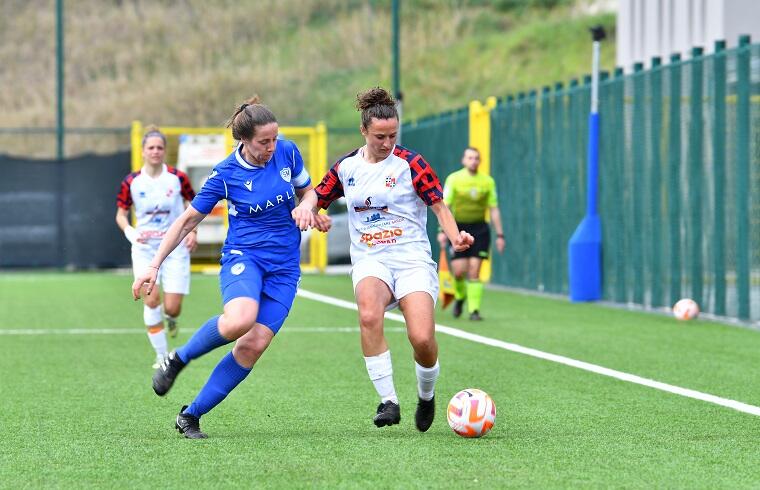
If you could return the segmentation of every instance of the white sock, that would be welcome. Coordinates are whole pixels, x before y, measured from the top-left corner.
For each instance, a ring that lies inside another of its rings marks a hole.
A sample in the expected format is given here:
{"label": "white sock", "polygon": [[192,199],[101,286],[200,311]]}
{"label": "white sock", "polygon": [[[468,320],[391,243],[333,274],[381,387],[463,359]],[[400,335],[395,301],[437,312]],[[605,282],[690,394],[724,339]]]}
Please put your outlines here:
{"label": "white sock", "polygon": [[148,332],[148,336],[151,343],[155,351],[158,358],[162,358],[167,352],[167,340],[166,336],[165,329],[161,328],[160,330],[154,333]]}
{"label": "white sock", "polygon": [[364,357],[367,370],[370,378],[373,383],[378,394],[381,398],[381,404],[389,400],[398,405],[398,400],[393,381],[393,372],[390,351],[387,351],[376,356]]}
{"label": "white sock", "polygon": [[440,367],[437,359],[435,365],[429,368],[424,367],[415,362],[415,368],[417,379],[418,394],[421,399],[426,400],[430,400],[434,397],[435,385],[436,381],[439,376]]}

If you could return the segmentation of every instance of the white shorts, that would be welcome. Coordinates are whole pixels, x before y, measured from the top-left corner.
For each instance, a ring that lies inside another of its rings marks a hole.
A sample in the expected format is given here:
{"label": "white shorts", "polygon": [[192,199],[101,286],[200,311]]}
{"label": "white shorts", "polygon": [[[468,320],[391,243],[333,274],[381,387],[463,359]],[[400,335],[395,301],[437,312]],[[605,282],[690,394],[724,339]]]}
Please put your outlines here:
{"label": "white shorts", "polygon": [[[164,260],[158,273],[157,280],[157,284],[161,285],[164,292],[186,295],[190,293],[190,256],[183,242]],[[132,246],[132,257],[133,271],[135,278],[139,275],[143,274],[154,257],[156,250],[148,247],[140,247]]]}
{"label": "white shorts", "polygon": [[413,292],[427,292],[432,298],[435,306],[439,292],[439,282],[437,272],[432,265],[424,263],[410,267],[407,263],[397,267],[393,267],[373,259],[366,258],[353,265],[351,273],[354,291],[361,280],[367,277],[376,277],[387,284],[393,295],[391,303],[386,307],[386,311],[395,308],[398,304],[400,299]]}

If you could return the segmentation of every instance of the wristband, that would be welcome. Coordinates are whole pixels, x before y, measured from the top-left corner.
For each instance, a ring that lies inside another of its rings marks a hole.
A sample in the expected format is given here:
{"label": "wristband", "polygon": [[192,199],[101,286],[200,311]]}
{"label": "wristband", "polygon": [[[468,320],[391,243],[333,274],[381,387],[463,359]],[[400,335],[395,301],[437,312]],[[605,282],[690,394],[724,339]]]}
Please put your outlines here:
{"label": "wristband", "polygon": [[497,234],[497,238],[502,238],[502,239],[504,238],[504,234]]}

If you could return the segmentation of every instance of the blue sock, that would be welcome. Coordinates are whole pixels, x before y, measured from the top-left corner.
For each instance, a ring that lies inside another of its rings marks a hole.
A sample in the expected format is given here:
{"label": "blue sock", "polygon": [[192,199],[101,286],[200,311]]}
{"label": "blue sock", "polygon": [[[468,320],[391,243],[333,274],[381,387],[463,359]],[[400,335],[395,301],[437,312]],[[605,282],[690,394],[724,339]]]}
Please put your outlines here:
{"label": "blue sock", "polygon": [[210,319],[196,331],[186,344],[175,350],[181,362],[187,363],[220,346],[225,345],[231,342],[220,334],[218,327],[218,321],[220,315],[210,318]]}
{"label": "blue sock", "polygon": [[192,403],[184,412],[199,418],[212,409],[218,404],[250,373],[252,369],[247,369],[239,365],[230,352],[219,362],[211,374],[208,380]]}

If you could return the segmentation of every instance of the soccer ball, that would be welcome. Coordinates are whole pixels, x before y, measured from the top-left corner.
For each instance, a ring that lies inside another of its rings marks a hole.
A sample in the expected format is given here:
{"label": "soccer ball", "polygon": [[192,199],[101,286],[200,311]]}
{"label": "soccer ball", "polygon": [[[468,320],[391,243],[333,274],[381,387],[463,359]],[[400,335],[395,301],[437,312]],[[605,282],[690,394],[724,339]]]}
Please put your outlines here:
{"label": "soccer ball", "polygon": [[495,422],[496,411],[494,402],[486,392],[478,389],[467,389],[459,392],[450,400],[447,410],[447,422],[454,432],[463,437],[472,438],[480,437],[488,433],[492,428]]}
{"label": "soccer ball", "polygon": [[678,301],[673,307],[673,314],[676,319],[681,320],[690,320],[696,318],[699,314],[699,307],[695,301],[689,298],[685,298]]}

